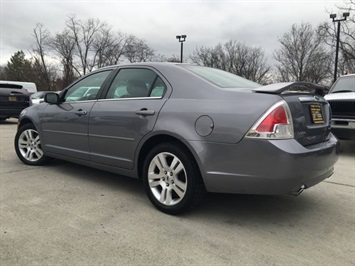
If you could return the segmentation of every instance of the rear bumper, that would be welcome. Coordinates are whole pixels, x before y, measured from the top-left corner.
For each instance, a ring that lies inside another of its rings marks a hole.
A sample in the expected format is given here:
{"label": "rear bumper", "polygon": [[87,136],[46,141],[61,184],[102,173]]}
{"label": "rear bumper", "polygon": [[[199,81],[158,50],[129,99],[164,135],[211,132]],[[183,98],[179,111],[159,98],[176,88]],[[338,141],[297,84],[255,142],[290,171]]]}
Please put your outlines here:
{"label": "rear bumper", "polygon": [[189,142],[194,148],[198,155],[201,172],[207,191],[212,192],[252,194],[277,195],[295,192],[303,185],[307,188],[312,186],[320,182],[333,174],[334,164],[337,162],[339,142],[332,134],[330,139],[326,142],[306,147],[304,147],[294,139],[286,140],[264,140],[250,139],[246,138],[237,144],[230,145],[226,144],[195,142]]}

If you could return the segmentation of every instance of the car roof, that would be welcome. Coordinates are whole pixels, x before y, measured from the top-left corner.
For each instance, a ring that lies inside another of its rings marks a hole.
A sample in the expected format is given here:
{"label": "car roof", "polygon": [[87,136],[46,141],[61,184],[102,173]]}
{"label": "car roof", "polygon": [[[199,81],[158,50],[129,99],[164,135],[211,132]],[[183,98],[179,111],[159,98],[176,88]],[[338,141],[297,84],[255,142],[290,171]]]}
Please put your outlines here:
{"label": "car roof", "polygon": [[125,63],[114,65],[109,66],[98,69],[97,70],[109,69],[121,67],[140,66],[148,66],[158,68],[173,67],[171,68],[176,67],[179,65],[193,65],[191,64],[185,63],[167,62],[140,62],[136,63]]}
{"label": "car roof", "polygon": [[340,79],[341,78],[354,77],[355,77],[355,74],[345,74],[347,75],[343,75],[338,78]]}

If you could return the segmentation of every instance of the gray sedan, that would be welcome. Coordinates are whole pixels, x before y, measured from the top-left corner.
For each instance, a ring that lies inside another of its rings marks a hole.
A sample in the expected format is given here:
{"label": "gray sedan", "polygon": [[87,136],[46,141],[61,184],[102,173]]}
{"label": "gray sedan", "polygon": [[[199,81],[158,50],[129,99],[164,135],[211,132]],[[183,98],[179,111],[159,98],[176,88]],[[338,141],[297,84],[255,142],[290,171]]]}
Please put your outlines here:
{"label": "gray sedan", "polygon": [[[108,67],[93,72],[85,76],[58,94],[46,93],[45,103],[27,108],[20,114],[18,130],[15,139],[15,147],[18,157],[25,163],[31,165],[43,165],[51,158],[57,158],[131,177],[142,179],[149,199],[160,210],[174,215],[198,204],[205,191],[212,192],[279,195],[288,193],[296,195],[332,175],[337,156],[338,141],[330,131],[330,107],[322,96],[323,91],[321,86],[303,82],[281,83],[263,86],[221,70],[186,64],[162,63],[142,63]],[[77,98],[78,91],[93,87],[98,89]]]}

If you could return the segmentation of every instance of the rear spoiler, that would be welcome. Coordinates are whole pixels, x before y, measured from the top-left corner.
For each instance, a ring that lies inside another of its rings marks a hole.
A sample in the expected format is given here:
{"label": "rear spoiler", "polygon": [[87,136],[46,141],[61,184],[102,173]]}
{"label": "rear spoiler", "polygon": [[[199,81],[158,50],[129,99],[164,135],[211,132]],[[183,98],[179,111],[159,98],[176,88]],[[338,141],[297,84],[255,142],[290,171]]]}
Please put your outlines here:
{"label": "rear spoiler", "polygon": [[263,93],[278,94],[288,94],[307,93],[315,95],[323,96],[329,91],[328,87],[317,84],[306,82],[286,82],[282,83],[277,83],[264,86],[254,89],[252,90],[255,92]]}

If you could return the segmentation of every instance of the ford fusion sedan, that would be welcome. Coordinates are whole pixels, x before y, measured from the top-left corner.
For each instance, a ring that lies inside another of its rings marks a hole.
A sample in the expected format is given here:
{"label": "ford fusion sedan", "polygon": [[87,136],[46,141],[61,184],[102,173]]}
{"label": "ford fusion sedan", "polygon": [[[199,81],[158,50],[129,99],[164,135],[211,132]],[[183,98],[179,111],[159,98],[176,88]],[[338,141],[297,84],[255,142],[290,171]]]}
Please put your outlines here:
{"label": "ford fusion sedan", "polygon": [[[45,96],[45,103],[29,107],[21,113],[15,141],[16,153],[23,162],[30,165],[43,165],[51,158],[57,158],[135,178],[142,179],[148,197],[155,207],[166,213],[175,214],[197,205],[205,191],[210,192],[277,195],[286,194],[297,194],[331,176],[336,162],[338,141],[330,131],[330,107],[322,96],[323,88],[317,85],[302,82],[274,84],[263,86],[224,71],[195,65],[168,63],[140,63],[107,67],[88,74],[58,94],[49,92]],[[96,88],[94,95],[85,96],[89,88]]]}

